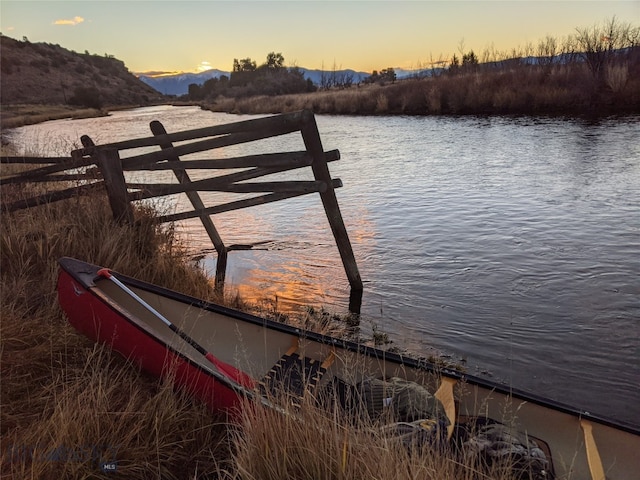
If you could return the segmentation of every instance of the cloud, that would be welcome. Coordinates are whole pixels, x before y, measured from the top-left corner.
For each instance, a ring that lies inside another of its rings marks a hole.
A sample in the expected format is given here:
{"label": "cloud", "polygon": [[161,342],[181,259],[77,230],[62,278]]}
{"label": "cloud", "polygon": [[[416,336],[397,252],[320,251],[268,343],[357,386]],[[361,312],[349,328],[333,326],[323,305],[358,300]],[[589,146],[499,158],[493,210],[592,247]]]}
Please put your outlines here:
{"label": "cloud", "polygon": [[196,68],[196,70],[198,73],[210,70],[213,68],[210,63],[211,62],[206,61],[202,61]]}
{"label": "cloud", "polygon": [[74,26],[81,23],[85,21],[84,17],[76,16],[72,18],[74,19],[62,19],[56,20],[52,23],[55,25],[69,25]]}
{"label": "cloud", "polygon": [[179,74],[184,73],[183,71],[147,71],[143,72],[135,72],[134,74],[137,76],[145,75],[143,76],[154,78],[166,76],[171,76]]}

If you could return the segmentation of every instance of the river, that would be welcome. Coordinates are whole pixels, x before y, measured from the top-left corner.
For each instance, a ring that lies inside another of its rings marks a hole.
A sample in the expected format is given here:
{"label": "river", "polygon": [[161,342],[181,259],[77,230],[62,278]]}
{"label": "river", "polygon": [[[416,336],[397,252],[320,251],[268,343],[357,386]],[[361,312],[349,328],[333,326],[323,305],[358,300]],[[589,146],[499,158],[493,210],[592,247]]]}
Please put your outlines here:
{"label": "river", "polygon": [[[535,117],[399,117],[317,116],[317,121],[325,150],[340,149],[342,159],[329,165],[333,177],[342,179],[344,186],[336,191],[364,285],[362,308],[363,326],[387,333],[395,344],[426,354],[441,353],[465,364],[468,371],[596,413],[640,425],[640,141],[638,116],[595,120]],[[252,250],[230,252],[226,284],[250,300],[262,299],[284,311],[314,305],[342,314],[348,310],[349,285],[317,194],[212,217],[226,244],[265,242]],[[150,120],[161,120],[169,132],[252,118],[202,111],[195,107],[160,107],[115,112],[105,118],[57,121],[15,129],[13,141],[41,155],[63,155],[79,145],[79,136],[88,133],[97,144],[148,135]],[[186,240],[195,251],[211,252],[210,241],[196,221],[181,225]],[[259,152],[303,149],[300,135],[275,139],[258,148]],[[209,272],[215,272],[215,255],[209,253],[202,262]],[[253,152],[248,145],[224,153],[228,156]],[[204,204],[224,199],[210,195]],[[301,171],[295,178],[311,178]]]}

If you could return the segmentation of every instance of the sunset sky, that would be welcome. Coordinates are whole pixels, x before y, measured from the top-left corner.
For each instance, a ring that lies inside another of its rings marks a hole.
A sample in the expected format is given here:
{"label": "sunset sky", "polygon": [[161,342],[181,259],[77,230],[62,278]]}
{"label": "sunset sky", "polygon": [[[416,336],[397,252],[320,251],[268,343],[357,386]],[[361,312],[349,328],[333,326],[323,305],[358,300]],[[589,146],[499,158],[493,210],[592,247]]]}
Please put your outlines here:
{"label": "sunset sky", "polygon": [[270,51],[282,53],[286,64],[309,68],[349,68],[367,72],[388,67],[412,69],[426,66],[433,60],[446,59],[459,52],[473,50],[478,54],[485,50],[508,51],[540,40],[549,35],[559,40],[575,32],[576,28],[593,26],[613,17],[636,26],[640,23],[640,0],[614,1],[554,1],[532,0],[490,1],[328,1],[299,0],[281,1],[194,1],[162,0],[60,1],[0,0],[0,21],[2,34],[21,40],[25,36],[32,42],[48,42],[79,52],[113,55],[124,62],[131,72],[162,71],[196,71],[208,68],[231,70],[234,58],[251,58],[261,65]]}

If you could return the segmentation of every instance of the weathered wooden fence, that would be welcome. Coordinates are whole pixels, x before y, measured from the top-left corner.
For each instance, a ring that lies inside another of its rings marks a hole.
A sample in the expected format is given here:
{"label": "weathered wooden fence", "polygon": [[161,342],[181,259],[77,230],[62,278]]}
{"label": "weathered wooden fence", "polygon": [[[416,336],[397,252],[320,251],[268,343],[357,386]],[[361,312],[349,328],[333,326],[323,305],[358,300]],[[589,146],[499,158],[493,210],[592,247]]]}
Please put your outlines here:
{"label": "weathered wooden fence", "polygon": [[[233,248],[226,247],[210,215],[268,203],[311,193],[319,193],[332,232],[351,288],[350,311],[359,312],[363,285],[335,193],[342,184],[340,180],[331,178],[327,163],[341,158],[337,150],[324,151],[313,112],[304,111],[173,133],[168,133],[160,122],[155,121],[150,124],[152,136],[107,144],[97,145],[87,135],[81,138],[83,148],[71,151],[71,157],[45,158],[3,157],[2,163],[16,162],[48,165],[0,179],[0,185],[29,182],[76,181],[76,186],[59,190],[52,190],[40,196],[2,204],[2,211],[12,211],[72,197],[84,191],[106,188],[114,218],[120,222],[133,222],[132,201],[185,193],[194,210],[159,217],[158,222],[171,222],[194,218],[200,219],[217,252],[216,287],[223,288],[228,252]],[[259,154],[230,158],[204,159],[184,159],[189,155],[293,133],[301,134],[306,149],[301,151]],[[126,182],[124,171],[172,171],[179,183],[152,183]],[[303,168],[310,167],[315,180],[305,181],[300,180],[247,182],[263,176]],[[198,192],[204,191],[229,192],[243,194],[243,199],[206,207]],[[233,172],[193,181],[188,174],[189,169],[229,169]],[[136,153],[140,148],[160,147],[152,152]],[[245,194],[258,194],[248,198]]]}

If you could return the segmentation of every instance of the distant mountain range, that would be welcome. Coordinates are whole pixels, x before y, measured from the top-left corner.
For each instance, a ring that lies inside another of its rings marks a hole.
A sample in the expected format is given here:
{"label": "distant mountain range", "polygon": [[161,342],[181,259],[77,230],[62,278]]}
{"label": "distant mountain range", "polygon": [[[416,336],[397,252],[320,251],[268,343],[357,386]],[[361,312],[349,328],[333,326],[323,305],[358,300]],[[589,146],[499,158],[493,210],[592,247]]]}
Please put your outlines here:
{"label": "distant mountain range", "polygon": [[[206,81],[212,78],[219,78],[224,75],[229,77],[231,72],[213,69],[198,73],[159,74],[156,72],[152,72],[136,73],[139,79],[159,92],[168,95],[173,95],[180,96],[188,93],[188,88],[190,84],[202,85]],[[321,85],[324,79],[329,78],[333,75],[337,78],[351,78],[354,83],[359,83],[371,75],[369,72],[355,71],[350,69],[336,70],[326,70],[299,68],[299,70],[303,72],[305,79],[309,79],[316,85]],[[412,76],[427,76],[431,74],[431,69],[417,70],[405,70],[399,69],[394,69],[398,79],[406,78]]]}
{"label": "distant mountain range", "polygon": [[212,78],[218,78],[224,75],[229,76],[231,73],[215,69],[211,69],[203,72],[195,73],[158,74],[154,72],[148,73],[136,73],[137,78],[159,92],[168,95],[183,95],[188,93],[188,85],[193,84],[201,85],[206,81]]}

